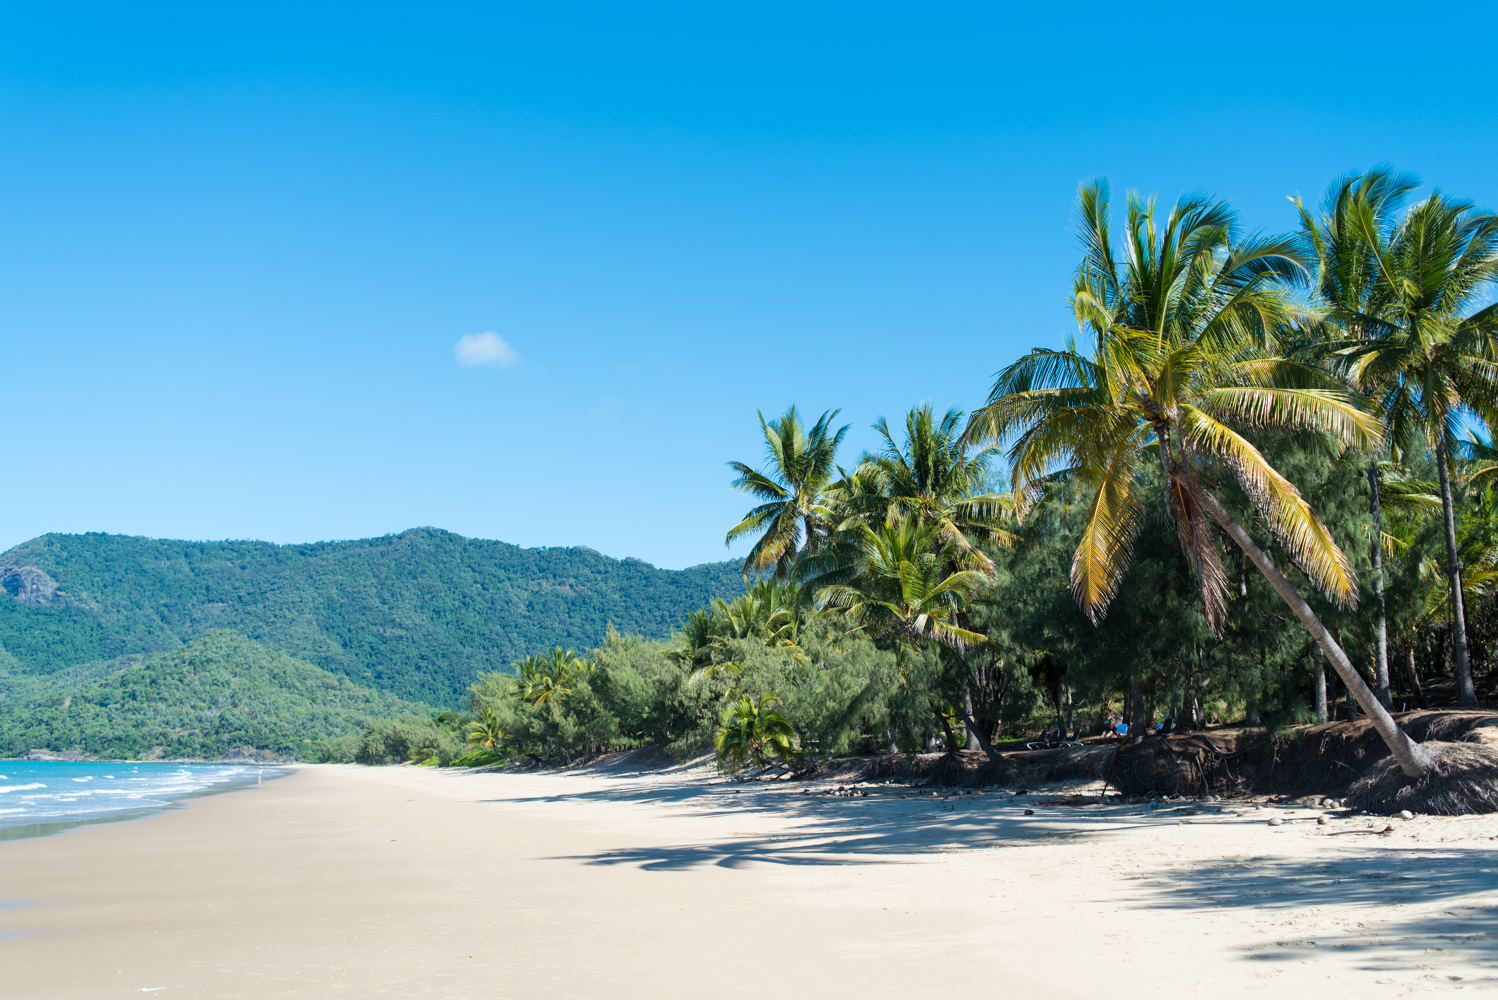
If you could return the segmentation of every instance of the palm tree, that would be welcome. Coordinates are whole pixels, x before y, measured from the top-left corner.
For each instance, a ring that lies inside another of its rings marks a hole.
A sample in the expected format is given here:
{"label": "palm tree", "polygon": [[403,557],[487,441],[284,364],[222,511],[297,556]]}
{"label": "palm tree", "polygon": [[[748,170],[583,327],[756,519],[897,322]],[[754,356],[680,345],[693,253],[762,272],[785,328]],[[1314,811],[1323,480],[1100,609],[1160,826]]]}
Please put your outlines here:
{"label": "palm tree", "polygon": [[718,768],[725,773],[738,772],[751,760],[761,770],[769,766],[769,758],[787,761],[796,755],[796,739],[794,729],[786,718],[772,707],[779,699],[771,694],[762,694],[757,701],[745,694],[727,710],[714,739]]}
{"label": "palm tree", "polygon": [[692,670],[695,678],[702,668],[712,666],[716,628],[711,610],[702,609],[690,612],[672,637],[672,644],[667,650],[665,656],[671,661]]}
{"label": "palm tree", "polygon": [[934,528],[942,544],[952,544],[961,566],[993,572],[992,562],[979,546],[986,543],[1009,547],[1016,539],[1004,526],[1015,510],[1012,494],[988,492],[989,462],[995,448],[984,448],[970,455],[961,437],[963,412],[952,408],[938,421],[930,404],[925,402],[907,413],[905,446],[897,444],[882,416],[873,426],[886,442],[882,452],[866,457],[863,466],[876,491],[865,504],[877,520],[910,517]]}
{"label": "palm tree", "polygon": [[937,527],[920,524],[914,517],[888,521],[877,530],[861,523],[854,531],[859,537],[859,556],[849,582],[828,584],[817,590],[817,602],[823,608],[839,607],[850,621],[875,636],[894,639],[903,677],[905,650],[935,640],[959,652],[986,642],[987,636],[959,627],[957,616],[985,575],[975,570],[948,571],[960,555],[955,542],[942,542]]}
{"label": "palm tree", "polygon": [[1035,349],[1000,373],[987,403],[969,420],[968,438],[995,443],[1010,441],[1011,485],[1020,497],[1038,480],[1062,468],[1093,495],[1070,575],[1073,592],[1086,614],[1099,622],[1119,586],[1144,517],[1141,464],[1153,450],[1166,472],[1166,505],[1202,591],[1207,621],[1217,631],[1224,627],[1226,578],[1211,521],[1231,536],[1305,626],[1361,704],[1407,775],[1425,775],[1433,758],[1400,730],[1304,599],[1216,496],[1210,485],[1217,474],[1232,474],[1305,575],[1335,602],[1349,604],[1356,594],[1350,563],[1296,488],[1233,426],[1316,430],[1346,445],[1372,448],[1379,443],[1380,424],[1320,369],[1269,354],[1278,333],[1298,318],[1288,285],[1307,276],[1293,240],[1242,234],[1235,212],[1226,203],[1190,195],[1178,201],[1159,229],[1153,202],[1129,196],[1125,261],[1116,261],[1110,237],[1107,184],[1098,180],[1081,189],[1079,215],[1085,254],[1074,281],[1073,308],[1079,324],[1093,333],[1093,351]]}
{"label": "palm tree", "polygon": [[668,659],[692,669],[691,681],[724,669],[735,670],[740,666],[733,658],[733,644],[738,641],[754,641],[769,647],[784,649],[799,657],[801,653],[797,640],[800,624],[800,588],[795,584],[772,578],[756,581],[747,592],[731,602],[714,597],[709,610],[692,612],[678,629],[675,645],[665,653]]}
{"label": "palm tree", "polygon": [[[989,490],[991,461],[997,449],[990,447],[971,453],[962,436],[963,411],[953,408],[938,420],[930,403],[923,403],[906,413],[904,447],[896,442],[882,416],[873,426],[886,442],[880,453],[866,456],[856,472],[873,490],[862,504],[848,503],[849,511],[868,510],[871,522],[908,517],[935,529],[939,544],[952,546],[955,568],[994,572],[994,564],[981,546],[1011,547],[1018,540],[1005,526],[1014,519],[1015,505],[1013,495]],[[972,711],[972,669],[961,656],[961,702],[969,746],[980,746],[993,755]],[[851,482],[843,491],[853,494]]]}
{"label": "palm tree", "polygon": [[501,727],[492,708],[485,708],[480,717],[470,723],[467,746],[471,748],[483,748],[497,751],[503,742],[507,741],[510,737]]}
{"label": "palm tree", "polygon": [[1362,176],[1350,175],[1331,185],[1319,221],[1301,208],[1303,233],[1319,259],[1319,288],[1342,335],[1325,346],[1345,367],[1354,385],[1378,403],[1393,447],[1404,450],[1419,441],[1434,451],[1442,503],[1448,584],[1453,595],[1453,651],[1461,704],[1477,706],[1469,663],[1450,461],[1465,414],[1474,414],[1493,426],[1498,404],[1498,305],[1478,306],[1498,277],[1498,214],[1477,211],[1470,203],[1446,198],[1437,192],[1397,218],[1405,197],[1419,182],[1381,167]]}
{"label": "palm tree", "polygon": [[555,647],[545,655],[528,657],[516,663],[522,699],[534,705],[559,702],[571,696],[576,681],[592,672],[593,664],[573,651]]}
{"label": "palm tree", "polygon": [[[1395,175],[1379,168],[1360,180],[1354,175],[1333,184],[1323,205],[1323,218],[1314,220],[1299,202],[1306,253],[1317,262],[1316,287],[1321,298],[1330,306],[1326,319],[1337,331],[1329,337],[1319,324],[1307,324],[1306,329],[1321,335],[1308,345],[1310,352],[1325,355],[1330,344],[1339,344],[1362,331],[1360,320],[1370,292],[1371,263],[1361,251],[1356,239],[1356,215],[1366,213],[1383,220],[1418,182],[1408,175]],[[1389,685],[1387,609],[1384,593],[1383,521],[1377,456],[1370,456],[1368,470],[1371,521],[1370,557],[1377,608],[1375,616],[1374,657],[1376,695],[1387,708],[1392,708]]]}
{"label": "palm tree", "polygon": [[751,570],[764,571],[773,566],[778,577],[785,579],[799,549],[815,544],[833,515],[826,505],[826,493],[836,470],[835,453],[848,429],[846,425],[834,431],[830,427],[840,411],[835,410],[823,414],[812,428],[805,430],[793,405],[777,420],[766,421],[762,413],[758,413],[766,443],[768,472],[760,472],[741,462],[728,463],[739,475],[732,485],[737,490],[763,501],[726,533],[726,544],[751,533],[761,534],[744,561],[745,578]]}
{"label": "palm tree", "polygon": [[1457,453],[1471,463],[1464,472],[1465,487],[1469,494],[1480,493],[1483,488],[1498,481],[1498,449],[1491,440],[1469,429],[1467,441],[1462,442]]}

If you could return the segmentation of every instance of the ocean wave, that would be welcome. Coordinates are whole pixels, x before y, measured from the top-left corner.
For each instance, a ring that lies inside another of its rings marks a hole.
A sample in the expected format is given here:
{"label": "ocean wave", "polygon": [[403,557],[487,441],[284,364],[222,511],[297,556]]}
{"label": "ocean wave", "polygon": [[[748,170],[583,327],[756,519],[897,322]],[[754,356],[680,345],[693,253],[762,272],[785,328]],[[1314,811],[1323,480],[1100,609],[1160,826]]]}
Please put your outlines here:
{"label": "ocean wave", "polygon": [[[16,785],[0,785],[0,797],[0,840],[6,839],[6,830],[24,826],[66,824],[132,817],[169,808],[176,802],[195,795],[211,794],[254,782],[256,769],[237,766],[140,765],[123,768],[118,764],[108,765],[112,773],[105,773],[98,764],[66,762],[38,762],[7,766],[10,776],[0,781],[16,780]],[[29,780],[44,777],[47,781]]]}

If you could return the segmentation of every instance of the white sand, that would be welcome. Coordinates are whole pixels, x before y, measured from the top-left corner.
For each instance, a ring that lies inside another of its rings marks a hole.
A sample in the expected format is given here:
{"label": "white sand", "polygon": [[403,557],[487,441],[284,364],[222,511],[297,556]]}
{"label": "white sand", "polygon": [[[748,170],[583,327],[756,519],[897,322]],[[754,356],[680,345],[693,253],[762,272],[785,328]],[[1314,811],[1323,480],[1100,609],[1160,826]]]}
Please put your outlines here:
{"label": "white sand", "polygon": [[1002,795],[898,798],[901,789],[872,789],[868,799],[802,795],[799,785],[739,786],[689,773],[472,774],[408,768],[312,767],[258,789],[208,798],[152,819],[87,828],[41,840],[0,843],[0,900],[26,904],[1,911],[0,997],[108,997],[160,986],[157,996],[723,998],[1231,996],[1311,990],[1323,998],[1492,989],[1498,982],[1498,817],[1397,821],[1391,836],[1365,835],[1366,819],[1315,826],[1316,810],[1233,806],[1225,812],[1038,806],[1032,818]]}

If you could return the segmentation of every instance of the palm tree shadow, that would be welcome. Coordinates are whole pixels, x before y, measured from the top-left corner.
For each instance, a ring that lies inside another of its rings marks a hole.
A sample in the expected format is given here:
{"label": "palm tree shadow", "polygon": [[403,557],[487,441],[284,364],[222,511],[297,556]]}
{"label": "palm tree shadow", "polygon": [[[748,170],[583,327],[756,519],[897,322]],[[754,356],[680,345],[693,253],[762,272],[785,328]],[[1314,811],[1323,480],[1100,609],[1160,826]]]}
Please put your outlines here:
{"label": "palm tree shadow", "polygon": [[[695,815],[743,817],[743,826],[752,826],[756,815],[792,821],[793,827],[766,834],[746,833],[726,839],[619,849],[565,857],[595,865],[633,865],[649,871],[684,870],[703,866],[742,868],[752,865],[830,866],[898,862],[902,858],[1047,840],[1053,843],[1087,839],[1126,822],[1117,808],[1094,810],[1039,810],[1043,815],[1025,817],[1022,805],[1005,803],[1000,797],[900,798],[890,794],[854,799],[740,789],[719,786],[594,789],[573,794],[494,800],[512,804],[547,805],[588,802],[686,808]],[[1065,818],[1065,828],[1050,821]]]}

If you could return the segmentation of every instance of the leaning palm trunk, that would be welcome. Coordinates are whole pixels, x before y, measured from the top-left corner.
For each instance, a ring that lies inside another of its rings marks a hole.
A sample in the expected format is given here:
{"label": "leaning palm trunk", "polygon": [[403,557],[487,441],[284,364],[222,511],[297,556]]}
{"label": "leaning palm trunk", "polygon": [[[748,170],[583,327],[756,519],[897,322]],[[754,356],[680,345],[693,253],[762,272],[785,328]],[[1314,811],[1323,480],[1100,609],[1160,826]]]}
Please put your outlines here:
{"label": "leaning palm trunk", "polygon": [[1263,551],[1217,499],[1204,489],[1196,488],[1192,492],[1200,504],[1243,550],[1310,633],[1348,690],[1349,696],[1360,704],[1408,777],[1417,778],[1426,774],[1434,763],[1431,755],[1399,728],[1396,722],[1375,696],[1311,608]]}
{"label": "leaning palm trunk", "polygon": [[1454,666],[1460,702],[1463,707],[1477,707],[1478,703],[1470,671],[1460,564],[1455,527],[1454,502],[1448,467],[1448,454],[1443,435],[1437,435],[1435,453],[1442,505],[1444,536],[1447,553],[1447,572],[1452,598],[1452,647]]}

